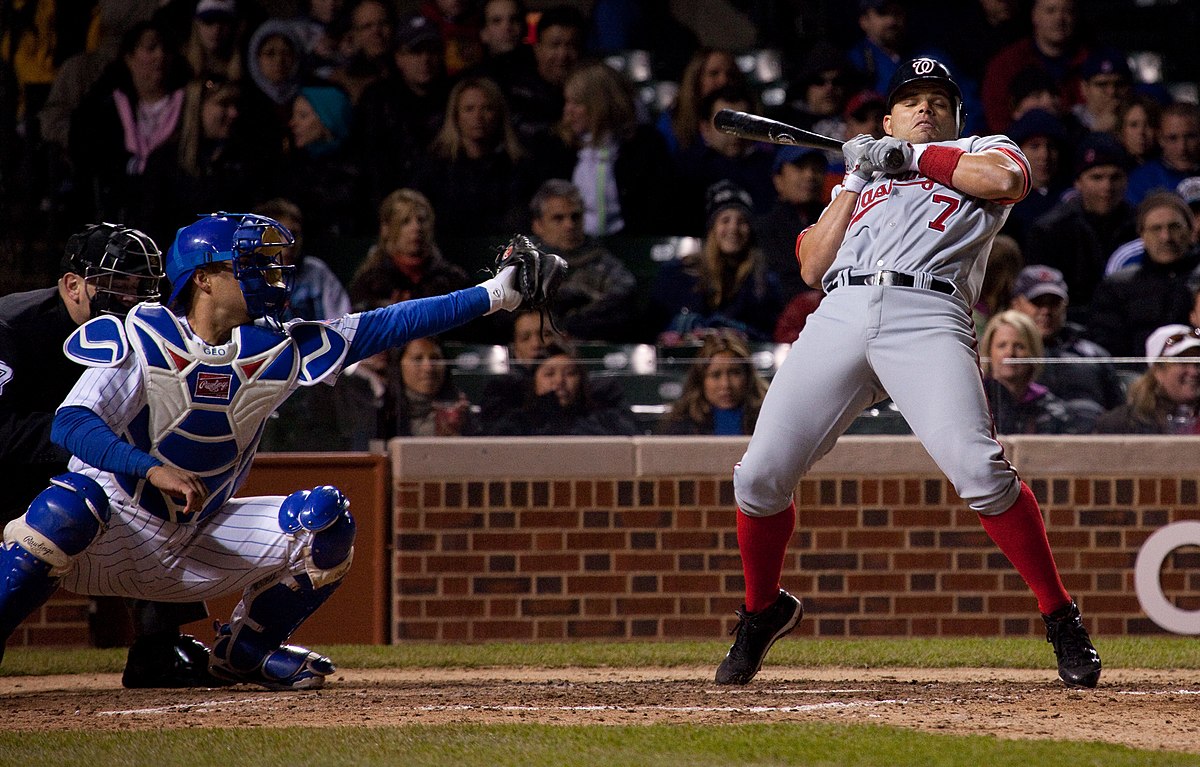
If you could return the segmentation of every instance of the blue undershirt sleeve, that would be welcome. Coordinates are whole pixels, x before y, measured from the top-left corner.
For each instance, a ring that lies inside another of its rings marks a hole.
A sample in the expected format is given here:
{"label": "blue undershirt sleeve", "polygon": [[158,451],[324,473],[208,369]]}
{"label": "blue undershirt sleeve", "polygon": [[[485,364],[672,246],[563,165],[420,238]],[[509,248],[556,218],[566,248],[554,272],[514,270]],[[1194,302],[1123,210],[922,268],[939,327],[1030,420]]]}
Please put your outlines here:
{"label": "blue undershirt sleeve", "polygon": [[103,471],[146,477],[149,470],[163,462],[121,439],[100,416],[88,408],[81,406],[68,406],[57,411],[51,428],[51,440],[88,464]]}
{"label": "blue undershirt sleeve", "polygon": [[349,365],[389,348],[403,345],[411,340],[441,333],[485,314],[492,307],[486,289],[476,286],[444,295],[404,301],[360,314],[357,328],[345,361]]}

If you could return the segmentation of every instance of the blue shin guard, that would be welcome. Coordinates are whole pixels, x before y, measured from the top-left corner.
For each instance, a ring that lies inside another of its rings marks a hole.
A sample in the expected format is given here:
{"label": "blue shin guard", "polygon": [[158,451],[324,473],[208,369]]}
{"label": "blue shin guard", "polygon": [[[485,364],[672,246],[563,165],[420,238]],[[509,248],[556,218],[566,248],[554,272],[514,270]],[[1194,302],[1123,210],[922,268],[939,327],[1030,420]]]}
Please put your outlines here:
{"label": "blue shin guard", "polygon": [[214,675],[231,681],[256,683],[272,690],[317,689],[335,668],[328,658],[284,642],[336,589],[349,568],[352,559],[355,524],[348,511],[349,501],[335,488],[326,486],[291,494],[282,504],[279,515],[281,530],[295,537],[298,544],[291,567],[277,579],[256,585],[248,590],[234,611],[229,624],[220,627],[211,655],[210,670]]}
{"label": "blue shin guard", "polygon": [[4,529],[3,544],[0,548],[0,661],[7,638],[25,618],[43,604],[55,592],[61,575],[69,569],[71,562],[91,544],[109,519],[108,499],[102,488],[91,479],[74,472],[53,477],[50,487],[35,498],[24,515],[10,522]]}

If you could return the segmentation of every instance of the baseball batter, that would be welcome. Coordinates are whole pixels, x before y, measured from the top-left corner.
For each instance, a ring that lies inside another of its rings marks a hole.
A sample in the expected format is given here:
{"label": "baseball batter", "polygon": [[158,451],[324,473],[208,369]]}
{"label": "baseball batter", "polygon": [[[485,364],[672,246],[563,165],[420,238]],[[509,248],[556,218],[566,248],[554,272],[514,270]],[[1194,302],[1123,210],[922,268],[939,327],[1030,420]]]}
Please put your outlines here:
{"label": "baseball batter", "polygon": [[[959,138],[963,120],[961,92],[944,64],[920,57],[900,67],[890,84],[882,140],[860,135],[844,144],[847,176],[816,224],[801,234],[796,247],[802,275],[811,284],[819,281],[827,294],[800,335],[770,387],[749,446],[734,473],[738,536],[747,593],[734,644],[716,672],[717,683],[744,684],[754,677],[772,643],[795,627],[803,613],[800,601],[779,587],[785,550],[795,525],[794,487],[864,408],[891,396],[916,435],[1035,594],[1057,657],[1060,678],[1070,686],[1094,687],[1102,666],[1075,605],[1059,578],[1037,502],[1008,461],[996,440],[980,374],[971,311],[980,289],[991,244],[1011,209],[1029,190],[1030,166],[1015,144],[1003,136]],[[905,162],[898,171],[883,174],[884,158],[893,149],[901,149]]]}
{"label": "baseball batter", "polygon": [[435,334],[482,315],[544,299],[538,290],[516,286],[540,284],[552,292],[566,264],[521,243],[505,252],[499,273],[479,286],[318,323],[299,321],[279,324],[290,291],[289,272],[276,259],[293,238],[276,220],[257,215],[218,213],[180,229],[165,268],[174,288],[170,302],[184,310],[180,315],[156,303],[138,303],[124,320],[105,315],[85,323],[66,340],[66,354],[89,367],[56,412],[51,437],[73,454],[68,473],[56,476],[22,516],[6,525],[0,553],[0,650],[13,629],[60,585],[78,593],[126,596],[172,602],[188,602],[240,591],[244,596],[213,644],[208,670],[222,679],[288,690],[320,687],[335,667],[329,659],[285,641],[335,591],[351,565],[355,528],[348,501],[335,487],[322,486],[284,496],[233,498],[249,472],[266,419],[298,387],[333,382],[344,366],[410,340]]}

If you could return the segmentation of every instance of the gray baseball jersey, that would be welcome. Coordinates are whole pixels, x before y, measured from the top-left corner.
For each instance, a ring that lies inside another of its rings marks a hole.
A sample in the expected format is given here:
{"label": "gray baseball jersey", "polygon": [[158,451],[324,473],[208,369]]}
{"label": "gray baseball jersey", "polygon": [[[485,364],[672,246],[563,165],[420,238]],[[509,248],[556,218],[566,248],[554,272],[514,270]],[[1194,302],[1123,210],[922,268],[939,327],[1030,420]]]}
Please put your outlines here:
{"label": "gray baseball jersey", "polygon": [[[772,515],[787,507],[797,482],[866,407],[891,396],[915,434],[970,507],[983,514],[1001,513],[1014,502],[1021,487],[995,436],[980,373],[971,308],[977,297],[992,242],[1016,200],[998,202],[974,198],[915,172],[891,177],[879,174],[862,190],[841,245],[822,282],[828,294],[808,321],[769,388],[752,439],[734,474],[736,500],[743,512],[754,517]],[[1029,163],[1009,139],[992,135],[944,142],[970,152],[994,150],[1006,153],[1019,164],[1029,188]],[[870,274],[891,271],[913,287],[884,283]]]}

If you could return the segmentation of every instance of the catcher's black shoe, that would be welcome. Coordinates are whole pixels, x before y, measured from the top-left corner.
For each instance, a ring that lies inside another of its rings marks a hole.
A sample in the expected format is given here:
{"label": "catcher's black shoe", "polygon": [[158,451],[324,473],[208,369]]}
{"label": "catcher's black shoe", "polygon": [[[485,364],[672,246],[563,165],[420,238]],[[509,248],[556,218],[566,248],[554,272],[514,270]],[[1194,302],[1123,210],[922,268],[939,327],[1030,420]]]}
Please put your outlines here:
{"label": "catcher's black shoe", "polygon": [[122,685],[127,688],[168,688],[213,687],[228,685],[229,682],[216,677],[209,673],[209,649],[191,635],[165,632],[139,637],[130,648],[126,665],[122,677]]}
{"label": "catcher's black shoe", "polygon": [[1101,660],[1082,621],[1080,611],[1073,601],[1051,615],[1041,615],[1047,628],[1047,641],[1052,644],[1057,658],[1059,677],[1067,686],[1093,688],[1097,685],[1101,670]]}
{"label": "catcher's black shoe", "polygon": [[737,612],[739,620],[732,633],[736,633],[735,641],[716,671],[715,681],[719,684],[745,684],[751,681],[758,672],[768,651],[777,640],[792,631],[804,615],[801,601],[781,588],[777,600],[769,607],[757,613],[747,612],[744,605]]}

